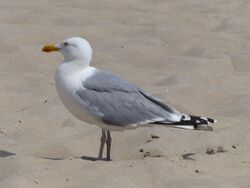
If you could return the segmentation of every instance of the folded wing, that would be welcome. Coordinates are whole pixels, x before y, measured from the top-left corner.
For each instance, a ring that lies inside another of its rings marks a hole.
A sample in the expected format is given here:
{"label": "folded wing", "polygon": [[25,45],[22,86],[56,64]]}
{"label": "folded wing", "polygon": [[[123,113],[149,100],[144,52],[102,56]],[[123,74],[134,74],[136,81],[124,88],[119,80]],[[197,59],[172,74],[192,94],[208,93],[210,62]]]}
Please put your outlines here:
{"label": "folded wing", "polygon": [[95,75],[91,77],[83,83],[83,88],[76,91],[76,95],[78,96],[85,108],[86,108],[93,114],[98,117],[107,124],[120,126],[124,126],[134,124],[144,124],[164,121],[165,122],[177,122],[181,120],[182,114],[170,107],[166,105],[159,100],[149,95],[143,91],[139,88],[129,82],[122,79],[112,74],[102,71],[98,71]]}

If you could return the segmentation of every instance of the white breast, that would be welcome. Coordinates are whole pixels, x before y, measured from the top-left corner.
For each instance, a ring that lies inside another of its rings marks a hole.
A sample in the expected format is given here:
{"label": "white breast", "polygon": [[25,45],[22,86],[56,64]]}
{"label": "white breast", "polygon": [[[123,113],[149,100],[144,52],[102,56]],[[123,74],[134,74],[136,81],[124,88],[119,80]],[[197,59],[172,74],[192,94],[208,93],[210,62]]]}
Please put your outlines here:
{"label": "white breast", "polygon": [[[64,105],[71,113],[74,116],[78,119],[86,122],[92,124],[97,125],[103,128],[110,130],[119,131],[123,131],[125,127],[117,126],[114,126],[108,125],[103,122],[97,117],[90,113],[85,107],[79,100],[81,100],[75,93],[76,90],[81,89],[85,89],[83,86],[84,81],[90,77],[94,75],[94,74],[97,69],[93,67],[88,67],[79,71],[79,66],[77,70],[78,71],[68,64],[70,63],[61,63],[58,67],[55,76],[55,82],[57,91]],[[126,127],[127,128],[135,128],[137,127],[133,125],[132,127]]]}
{"label": "white breast", "polygon": [[57,91],[65,107],[77,118],[81,120],[92,124],[96,124],[96,125],[100,124],[100,120],[96,117],[89,113],[89,112],[80,102],[78,96],[76,96],[75,91],[78,89],[84,89],[83,84],[84,80],[93,75],[96,69],[92,67],[88,67],[79,71],[80,70],[72,72],[74,71],[67,69],[69,68],[67,64],[63,63],[58,66],[57,71],[55,77],[55,82]]}

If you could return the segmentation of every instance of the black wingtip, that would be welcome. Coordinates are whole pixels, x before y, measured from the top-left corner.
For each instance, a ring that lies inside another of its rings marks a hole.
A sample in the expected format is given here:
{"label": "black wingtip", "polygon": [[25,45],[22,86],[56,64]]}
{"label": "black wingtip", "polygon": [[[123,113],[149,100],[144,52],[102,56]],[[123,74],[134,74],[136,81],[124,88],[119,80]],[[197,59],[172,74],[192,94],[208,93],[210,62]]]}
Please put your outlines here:
{"label": "black wingtip", "polygon": [[216,120],[211,118],[207,118],[208,122],[211,123],[216,123],[218,121]]}

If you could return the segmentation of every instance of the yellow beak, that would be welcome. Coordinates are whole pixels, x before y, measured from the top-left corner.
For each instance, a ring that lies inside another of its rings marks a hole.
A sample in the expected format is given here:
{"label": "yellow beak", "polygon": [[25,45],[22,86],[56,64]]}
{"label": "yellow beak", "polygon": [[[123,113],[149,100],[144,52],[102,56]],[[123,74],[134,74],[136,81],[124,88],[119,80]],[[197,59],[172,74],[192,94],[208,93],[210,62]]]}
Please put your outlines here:
{"label": "yellow beak", "polygon": [[55,51],[59,51],[60,49],[60,48],[54,45],[46,45],[42,48],[42,52],[47,52],[47,53]]}

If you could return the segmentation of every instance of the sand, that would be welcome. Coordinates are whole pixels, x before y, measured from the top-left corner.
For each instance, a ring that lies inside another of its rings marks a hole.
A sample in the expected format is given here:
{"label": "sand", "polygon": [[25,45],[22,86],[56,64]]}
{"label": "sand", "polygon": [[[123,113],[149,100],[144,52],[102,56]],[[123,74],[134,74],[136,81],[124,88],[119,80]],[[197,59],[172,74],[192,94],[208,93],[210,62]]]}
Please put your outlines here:
{"label": "sand", "polygon": [[[1,0],[0,5],[0,114],[0,188],[92,188],[96,187],[109,188],[146,188],[157,187],[192,188],[197,187],[250,188],[250,127],[249,123],[250,105],[250,2],[246,0],[210,0],[206,1],[186,0],[167,1],[111,0],[100,1],[66,0],[7,0]],[[97,156],[101,132],[100,128],[77,120],[64,108],[56,92],[54,82],[54,74],[57,64],[63,57],[59,54],[41,54],[41,47],[47,43],[57,43],[71,36],[82,36],[89,40],[93,47],[94,53],[92,65],[118,74],[141,87],[181,111],[192,114],[203,115],[216,118],[218,122],[213,132],[189,131],[160,127],[144,128],[123,132],[113,132],[112,162],[86,160]],[[221,145],[227,152],[215,152]],[[206,154],[207,148],[214,149],[214,154]],[[159,136],[159,138],[151,138],[151,134]]]}

